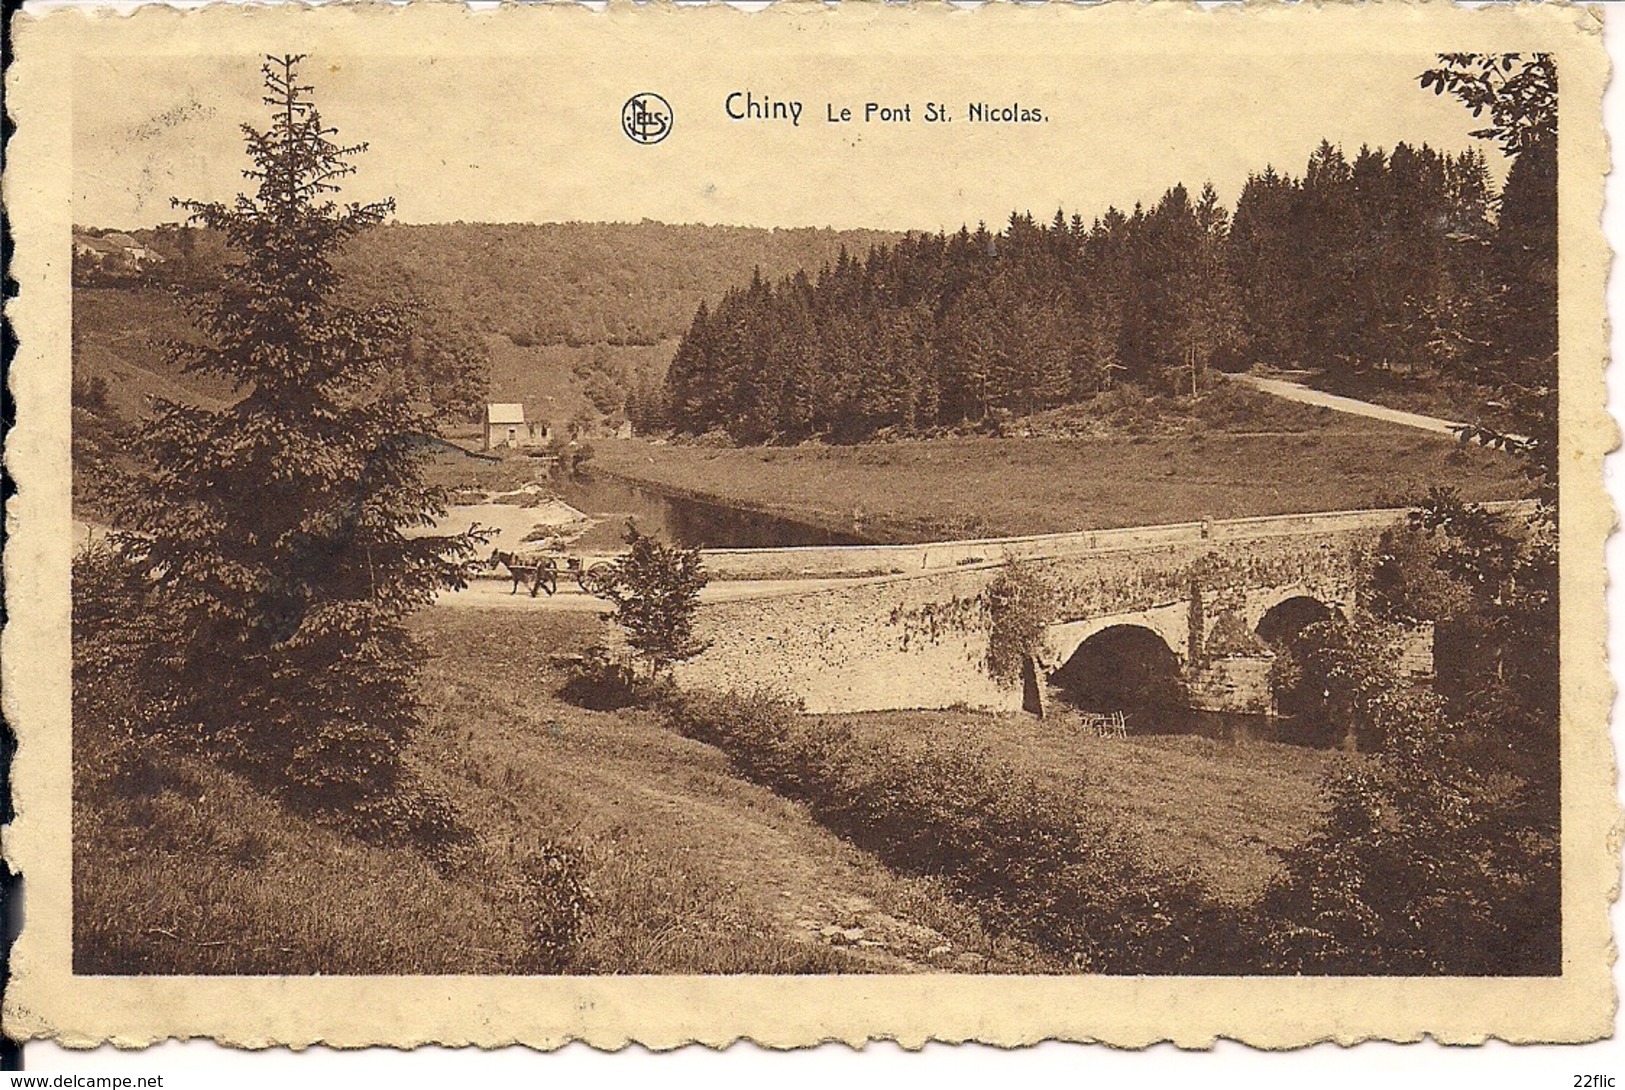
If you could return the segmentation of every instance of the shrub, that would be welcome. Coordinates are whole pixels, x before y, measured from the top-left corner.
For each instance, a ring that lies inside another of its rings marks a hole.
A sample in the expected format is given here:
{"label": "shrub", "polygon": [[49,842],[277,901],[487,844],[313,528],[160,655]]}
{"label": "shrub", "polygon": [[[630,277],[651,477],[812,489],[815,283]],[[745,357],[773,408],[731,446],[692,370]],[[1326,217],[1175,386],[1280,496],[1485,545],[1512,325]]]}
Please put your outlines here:
{"label": "shrub", "polygon": [[182,738],[181,696],[164,686],[165,675],[149,665],[183,645],[183,626],[152,591],[138,567],[106,544],[93,544],[77,552],[72,563],[72,601],[73,719],[76,772],[84,786],[108,785],[121,794],[139,797],[160,789],[164,780],[161,742],[166,735],[179,742]]}
{"label": "shrub", "polygon": [[669,677],[642,677],[625,658],[613,655],[603,646],[591,646],[569,664],[561,695],[567,701],[592,710],[607,711],[631,707],[651,707],[663,701],[674,689]]}
{"label": "shrub", "polygon": [[951,892],[975,906],[989,928],[1028,941],[1084,970],[1109,973],[1194,972],[1234,966],[1236,938],[1244,933],[1227,911],[1207,897],[1191,874],[1162,867],[1122,833],[1090,819],[1085,790],[1060,790],[1019,773],[978,746],[966,745],[943,750],[859,741],[843,724],[806,720],[795,704],[768,693],[686,693],[668,707],[668,722],[678,732],[724,750],[742,774],[810,807],[820,821],[900,871],[941,877]]}
{"label": "shrub", "polygon": [[698,549],[665,544],[652,536],[641,533],[629,519],[624,538],[629,550],[614,563],[612,576],[601,594],[615,605],[614,620],[626,630],[627,642],[648,662],[652,678],[673,664],[699,655],[707,645],[692,633],[699,594],[708,581]]}
{"label": "shrub", "polygon": [[696,446],[705,448],[724,449],[730,449],[739,445],[726,431],[719,429],[713,429],[695,437],[692,442]]}
{"label": "shrub", "polygon": [[1042,652],[1047,636],[1047,626],[1055,611],[1056,589],[1032,563],[1011,558],[986,591],[989,625],[986,665],[989,675],[997,682],[1008,687],[1021,684],[1025,662]]}
{"label": "shrub", "polygon": [[1280,968],[1295,972],[1485,975],[1555,974],[1561,970],[1560,883],[1557,837],[1531,830],[1518,813],[1518,793],[1502,776],[1486,775],[1462,759],[1460,731],[1445,718],[1439,697],[1424,690],[1395,686],[1369,701],[1370,717],[1386,740],[1384,751],[1369,762],[1334,774],[1328,785],[1330,807],[1321,827],[1303,844],[1283,855],[1284,872],[1267,891],[1262,908],[1272,922],[1271,953]]}
{"label": "shrub", "polygon": [[558,974],[570,969],[579,934],[588,911],[588,893],[583,876],[585,868],[581,856],[575,850],[546,842],[523,863],[521,907],[533,926],[533,960],[527,971]]}

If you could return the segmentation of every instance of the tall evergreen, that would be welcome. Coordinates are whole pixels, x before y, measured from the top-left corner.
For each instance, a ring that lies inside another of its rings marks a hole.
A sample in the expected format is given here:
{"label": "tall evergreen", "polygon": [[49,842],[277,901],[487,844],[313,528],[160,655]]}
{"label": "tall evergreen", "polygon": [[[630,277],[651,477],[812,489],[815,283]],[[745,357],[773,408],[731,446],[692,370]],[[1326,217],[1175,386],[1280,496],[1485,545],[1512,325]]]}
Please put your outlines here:
{"label": "tall evergreen", "polygon": [[436,415],[409,378],[412,330],[395,307],[347,305],[331,260],[347,241],[386,218],[393,203],[338,204],[331,197],[365,145],[338,145],[298,77],[299,56],[270,58],[263,68],[270,127],[243,126],[254,192],[229,203],[178,201],[194,222],[221,234],[236,256],[216,285],[190,300],[199,338],[173,348],[187,370],[225,377],[242,395],[224,409],[160,401],[137,446],[144,465],[120,507],[121,541],[186,643],[162,649],[154,664],[173,699],[171,727],[283,789],[296,801],[348,814],[363,827],[386,833],[414,823],[401,752],[416,722],[415,673],[422,655],[401,622],[442,588],[461,584],[461,562],[476,545],[475,535],[437,536],[424,533],[444,511],[441,491],[424,483],[422,437],[436,434]]}
{"label": "tall evergreen", "polygon": [[[1200,393],[1203,370],[1264,364],[1318,368],[1332,384],[1365,382],[1371,372],[1437,372],[1485,383],[1509,367],[1532,382],[1555,346],[1555,139],[1536,111],[1513,112],[1479,135],[1499,135],[1517,154],[1500,207],[1481,153],[1443,154],[1427,146],[1361,147],[1352,160],[1329,140],[1315,146],[1298,178],[1269,166],[1248,178],[1232,213],[1209,184],[1197,194],[1176,183],[1152,206],[1107,211],[1091,223],[1062,209],[1046,220],[1013,212],[997,234],[981,224],[950,235],[911,235],[859,258],[845,252],[812,283],[804,273],[771,284],[759,277],[725,295],[713,313],[702,306],[672,365],[668,388],[672,426],[693,433],[722,429],[739,442],[862,439],[886,428],[913,433],[944,426],[977,426],[1086,399],[1120,381],[1171,394]],[[1492,79],[1537,98],[1553,81],[1522,75],[1499,57]]]}
{"label": "tall evergreen", "polygon": [[1488,123],[1471,134],[1495,141],[1511,162],[1492,248],[1492,278],[1499,290],[1496,330],[1505,377],[1527,387],[1554,385],[1557,342],[1557,227],[1558,77],[1555,60],[1550,54],[1445,53],[1439,55],[1440,65],[1420,75],[1420,86],[1458,98],[1478,119],[1488,112]]}

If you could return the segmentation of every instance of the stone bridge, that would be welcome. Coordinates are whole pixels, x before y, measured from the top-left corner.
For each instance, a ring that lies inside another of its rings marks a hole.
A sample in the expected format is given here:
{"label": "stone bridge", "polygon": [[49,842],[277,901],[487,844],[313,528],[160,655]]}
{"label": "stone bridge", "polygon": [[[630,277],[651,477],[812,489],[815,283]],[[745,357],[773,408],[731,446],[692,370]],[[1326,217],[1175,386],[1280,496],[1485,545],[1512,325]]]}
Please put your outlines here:
{"label": "stone bridge", "polygon": [[[1382,532],[1404,523],[1404,508],[1241,519],[1030,537],[897,546],[708,552],[706,562],[720,578],[849,577],[804,593],[795,590],[703,605],[695,627],[711,648],[678,670],[684,684],[738,688],[768,688],[802,699],[810,712],[962,707],[1043,711],[1051,691],[1100,707],[1159,685],[1188,708],[1271,713],[1271,647],[1313,621],[1356,611],[1359,584]],[[991,617],[988,590],[1011,559],[1018,559],[1056,590],[1043,651],[1029,662],[1022,682],[1000,684],[986,667]],[[1431,671],[1431,634],[1423,631],[1407,651],[1408,666],[1418,672]]]}

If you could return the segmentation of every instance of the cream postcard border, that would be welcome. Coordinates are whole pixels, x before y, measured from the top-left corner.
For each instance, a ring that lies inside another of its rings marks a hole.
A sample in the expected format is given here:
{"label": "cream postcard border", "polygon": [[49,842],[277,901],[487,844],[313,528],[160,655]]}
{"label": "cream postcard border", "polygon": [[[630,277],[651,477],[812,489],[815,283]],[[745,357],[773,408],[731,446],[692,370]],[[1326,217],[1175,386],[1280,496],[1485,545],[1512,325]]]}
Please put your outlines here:
{"label": "cream postcard border", "polygon": [[[4,454],[19,489],[8,505],[4,572],[9,623],[0,639],[0,699],[20,742],[12,773],[18,818],[4,832],[4,858],[25,876],[26,918],[3,1007],[4,1031],[15,1038],[51,1037],[72,1046],[208,1036],[234,1045],[525,1044],[549,1049],[577,1039],[598,1047],[724,1045],[744,1037],[774,1048],[889,1038],[914,1047],[930,1040],[1019,1045],[1050,1039],[1202,1046],[1222,1037],[1275,1048],[1327,1040],[1584,1041],[1612,1033],[1615,1005],[1608,909],[1618,890],[1620,829],[1608,719],[1613,690],[1605,665],[1604,542],[1615,520],[1600,474],[1617,434],[1605,407],[1605,280],[1611,258],[1599,224],[1607,159],[1600,105],[1608,75],[1599,11],[1557,3],[1464,10],[1440,2],[1248,6],[1207,11],[1176,3],[981,7],[825,5],[788,1],[759,14],[722,8],[531,6],[476,12],[451,4],[141,10],[128,16],[70,11],[15,16],[16,61],[7,76],[7,106],[18,128],[7,149],[4,194],[17,247],[11,272],[21,293],[7,308],[21,346],[9,376],[18,415]],[[1069,34],[1122,51],[1153,53],[1226,48],[1245,37],[1247,49],[1385,51],[1400,43],[1452,50],[1556,52],[1560,77],[1560,331],[1561,343],[1564,974],[1552,979],[995,977],[991,976],[424,978],[108,978],[71,975],[69,648],[71,118],[74,59],[93,54],[240,54],[280,51],[404,55],[608,49],[619,36],[652,31],[722,58],[729,42],[759,53],[1007,52]]]}

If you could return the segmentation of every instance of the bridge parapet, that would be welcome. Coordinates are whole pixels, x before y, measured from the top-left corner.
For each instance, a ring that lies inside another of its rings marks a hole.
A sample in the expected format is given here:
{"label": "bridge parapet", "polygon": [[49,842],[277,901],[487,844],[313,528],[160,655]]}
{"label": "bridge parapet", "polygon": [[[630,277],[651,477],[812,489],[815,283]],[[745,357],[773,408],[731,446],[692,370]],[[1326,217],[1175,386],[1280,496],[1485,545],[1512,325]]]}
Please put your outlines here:
{"label": "bridge parapet", "polygon": [[[1068,534],[921,545],[751,551],[753,563],[825,576],[853,568],[865,576],[811,590],[705,604],[697,620],[698,635],[713,642],[709,651],[679,670],[685,683],[724,687],[770,686],[803,699],[811,711],[963,706],[1018,709],[1023,694],[995,683],[985,668],[990,622],[986,589],[1000,575],[1005,557],[1024,559],[1058,589],[1056,625],[1076,636],[1075,648],[1105,617],[1155,613],[1154,625],[1188,670],[1208,661],[1207,641],[1222,624],[1254,631],[1265,612],[1290,596],[1307,597],[1350,613],[1364,563],[1381,532],[1404,521],[1405,510],[1335,512]],[[728,559],[745,551],[707,551],[712,571],[725,575]]]}
{"label": "bridge parapet", "polygon": [[[1309,534],[1336,534],[1383,529],[1403,522],[1409,509],[1395,508],[1253,517],[1148,526],[1077,531],[1051,534],[955,540],[896,545],[815,546],[768,549],[707,549],[702,554],[708,569],[720,578],[883,577],[1000,563],[1010,558],[1040,560],[1168,546],[1194,546]],[[1523,500],[1485,504],[1492,510],[1512,510],[1530,506]]]}

